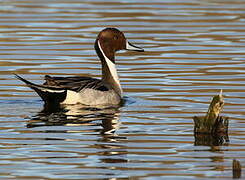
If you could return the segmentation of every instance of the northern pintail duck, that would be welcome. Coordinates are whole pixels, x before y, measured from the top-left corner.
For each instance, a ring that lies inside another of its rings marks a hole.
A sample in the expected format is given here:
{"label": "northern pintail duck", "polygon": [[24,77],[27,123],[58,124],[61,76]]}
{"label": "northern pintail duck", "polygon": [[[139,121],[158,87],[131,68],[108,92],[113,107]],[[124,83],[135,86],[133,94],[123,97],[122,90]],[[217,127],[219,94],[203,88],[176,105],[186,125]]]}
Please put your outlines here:
{"label": "northern pintail duck", "polygon": [[78,76],[66,77],[53,77],[46,75],[44,79],[47,81],[42,85],[38,85],[31,82],[17,75],[16,76],[19,80],[23,81],[26,85],[37,92],[37,93],[42,99],[46,104],[75,104],[80,103],[86,105],[92,106],[103,105],[116,105],[122,103],[122,90],[116,69],[115,64],[115,52],[121,50],[130,50],[143,52],[143,49],[129,43],[122,32],[115,28],[104,28],[98,35],[94,45],[95,50],[101,61],[102,67],[102,79],[97,79],[90,77],[82,77]]}

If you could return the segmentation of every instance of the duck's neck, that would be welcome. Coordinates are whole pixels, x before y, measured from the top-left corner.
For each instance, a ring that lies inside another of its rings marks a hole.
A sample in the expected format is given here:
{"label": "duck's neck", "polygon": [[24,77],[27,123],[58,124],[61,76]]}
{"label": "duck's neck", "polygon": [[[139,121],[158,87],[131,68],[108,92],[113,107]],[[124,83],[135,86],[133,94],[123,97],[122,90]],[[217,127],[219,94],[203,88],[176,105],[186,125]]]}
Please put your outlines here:
{"label": "duck's neck", "polygon": [[[112,87],[119,96],[123,95],[122,94],[122,90],[117,72],[115,64],[115,52],[114,52],[109,48],[111,47],[102,47],[98,39],[95,43],[95,47],[97,54],[99,57],[101,61],[102,65],[102,81],[103,81]],[[107,48],[109,49],[106,49]]]}

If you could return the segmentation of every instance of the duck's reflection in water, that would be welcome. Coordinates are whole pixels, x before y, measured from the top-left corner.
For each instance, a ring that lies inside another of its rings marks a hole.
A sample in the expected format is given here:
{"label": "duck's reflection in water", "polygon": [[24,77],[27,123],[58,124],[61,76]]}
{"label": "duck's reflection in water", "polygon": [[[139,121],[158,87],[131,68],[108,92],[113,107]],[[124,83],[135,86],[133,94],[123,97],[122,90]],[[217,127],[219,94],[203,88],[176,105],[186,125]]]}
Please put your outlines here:
{"label": "duck's reflection in water", "polygon": [[[94,108],[86,107],[79,105],[66,106],[60,106],[44,107],[44,109],[30,120],[27,125],[28,128],[34,128],[42,126],[55,126],[53,127],[47,127],[44,131],[47,133],[53,132],[68,133],[80,132],[87,136],[87,138],[96,135],[96,139],[92,138],[92,142],[94,139],[94,144],[88,144],[85,148],[95,148],[96,155],[99,159],[99,161],[108,164],[107,169],[116,169],[115,163],[124,163],[128,162],[127,153],[127,146],[125,146],[125,141],[126,137],[118,135],[116,132],[120,125],[120,107],[100,108]],[[60,140],[71,141],[75,141],[79,142],[79,139],[66,139],[64,136],[58,139]],[[84,139],[84,135],[80,138]],[[77,127],[79,129],[72,129]],[[56,126],[62,126],[60,128]],[[97,136],[99,132],[100,136]],[[41,129],[43,132],[43,128]]]}
{"label": "duck's reflection in water", "polygon": [[27,128],[31,128],[43,126],[80,126],[84,125],[93,126],[101,126],[103,129],[94,128],[96,129],[91,129],[90,128],[91,132],[100,131],[101,134],[106,135],[114,134],[119,127],[120,123],[119,119],[120,117],[120,112],[119,107],[101,108],[95,108],[87,107],[78,104],[74,105],[54,106],[46,106],[45,104],[43,110],[36,115],[31,118],[27,124]]}

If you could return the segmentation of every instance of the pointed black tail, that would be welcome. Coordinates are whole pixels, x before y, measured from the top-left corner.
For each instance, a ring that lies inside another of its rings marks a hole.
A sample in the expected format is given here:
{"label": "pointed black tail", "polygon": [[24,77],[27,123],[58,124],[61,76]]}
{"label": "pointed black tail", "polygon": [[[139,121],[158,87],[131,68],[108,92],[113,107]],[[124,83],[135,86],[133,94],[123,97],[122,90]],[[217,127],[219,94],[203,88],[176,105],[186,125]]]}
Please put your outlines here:
{"label": "pointed black tail", "polygon": [[38,85],[31,82],[27,80],[16,74],[15,73],[15,77],[23,82],[29,87],[37,92],[37,94],[46,102],[44,103],[53,104],[59,103],[65,100],[67,91],[64,89],[59,88],[55,87],[50,87],[43,85]]}

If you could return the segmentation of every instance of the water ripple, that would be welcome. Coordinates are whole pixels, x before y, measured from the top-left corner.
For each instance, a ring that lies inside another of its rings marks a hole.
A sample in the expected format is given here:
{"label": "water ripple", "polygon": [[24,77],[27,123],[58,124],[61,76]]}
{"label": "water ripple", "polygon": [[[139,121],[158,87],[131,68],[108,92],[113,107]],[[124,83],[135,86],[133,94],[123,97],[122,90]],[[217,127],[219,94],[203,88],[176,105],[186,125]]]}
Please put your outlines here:
{"label": "water ripple", "polygon": [[[10,0],[1,2],[0,33],[0,149],[0,174],[2,178],[63,179],[91,179],[122,178],[145,179],[222,178],[232,178],[231,167],[233,157],[244,163],[244,111],[245,107],[244,72],[244,17],[243,0],[225,0],[208,1],[188,0],[184,2],[172,0],[135,1],[123,0],[117,1],[107,0],[102,2],[98,0],[86,1],[76,0],[66,1],[34,0],[20,1]],[[107,109],[86,109],[76,106],[46,110],[38,96],[13,77],[13,73],[21,74],[34,82],[41,82],[43,74],[60,75],[78,75],[100,77],[100,64],[92,47],[98,32],[106,26],[114,26],[125,32],[130,41],[144,48],[145,53],[119,52],[116,61],[122,85],[124,89],[126,104],[122,107]],[[195,145],[192,116],[205,114],[212,96],[217,94],[223,88],[225,103],[223,114],[230,117],[229,141],[220,146]]]}

